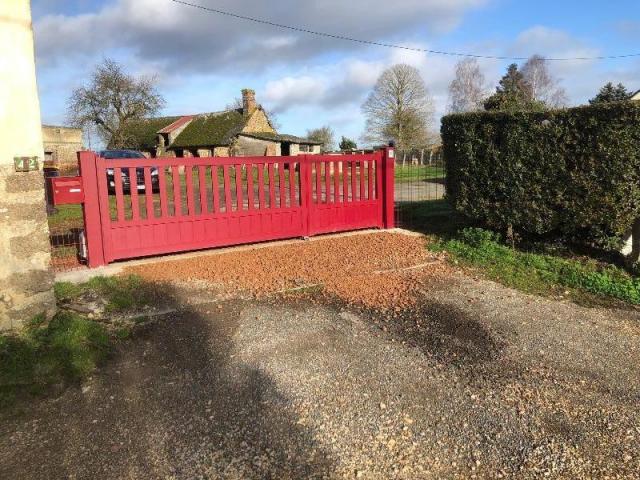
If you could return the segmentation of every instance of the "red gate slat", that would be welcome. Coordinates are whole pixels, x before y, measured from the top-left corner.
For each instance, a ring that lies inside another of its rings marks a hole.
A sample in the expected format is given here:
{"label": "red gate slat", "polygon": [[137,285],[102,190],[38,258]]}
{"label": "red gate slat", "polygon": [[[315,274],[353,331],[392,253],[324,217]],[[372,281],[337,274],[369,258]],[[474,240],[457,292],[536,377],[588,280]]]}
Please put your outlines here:
{"label": "red gate slat", "polygon": [[185,176],[186,190],[188,211],[188,215],[192,217],[195,216],[194,186],[193,183],[193,168],[194,167],[190,166],[185,168]]}
{"label": "red gate slat", "polygon": [[235,175],[236,191],[237,211],[243,211],[244,202],[243,198],[242,177],[242,165],[238,163],[235,167]]}
{"label": "red gate slat", "polygon": [[225,164],[223,167],[223,178],[225,201],[225,213],[233,212],[230,181],[229,166]]}
{"label": "red gate slat", "polygon": [[339,186],[340,182],[340,176],[339,163],[341,162],[335,161],[333,162],[332,163],[333,167],[334,183],[334,202],[336,203],[340,203],[340,190]]}
{"label": "red gate slat", "polygon": [[117,167],[114,170],[114,182],[116,198],[117,218],[118,221],[124,221],[125,217],[124,206],[123,190],[121,168]]}
{"label": "red gate slat", "polygon": [[266,209],[265,201],[264,180],[264,172],[265,164],[257,164],[258,172],[258,182],[259,204],[259,209]]}
{"label": "red gate slat", "polygon": [[316,203],[320,204],[321,202],[322,204],[322,197],[321,174],[321,163],[319,162],[314,162],[315,168],[315,175],[316,197]]}
{"label": "red gate slat", "polygon": [[376,158],[375,175],[376,179],[375,187],[375,191],[376,199],[378,200],[381,198],[383,190],[383,175],[382,171],[383,167],[382,157]]}
{"label": "red gate slat", "polygon": [[159,196],[160,197],[161,217],[168,217],[168,203],[166,186],[166,182],[165,167],[158,167]]}
{"label": "red gate slat", "polygon": [[359,172],[360,178],[360,182],[359,199],[360,201],[364,201],[366,196],[365,195],[365,164],[364,160],[359,162],[360,168]]}
{"label": "red gate slat", "polygon": [[368,193],[367,198],[368,200],[372,200],[374,199],[373,190],[373,168],[374,162],[370,160],[370,161],[366,162],[368,163]]}
{"label": "red gate slat", "polygon": [[220,200],[218,178],[218,168],[212,164],[211,170],[212,184],[213,209],[213,213],[220,213]]}
{"label": "red gate slat", "polygon": [[248,204],[248,210],[253,210],[255,206],[254,205],[254,198],[253,175],[253,164],[247,164],[246,167],[247,188]]}
{"label": "red gate slat", "polygon": [[355,160],[350,162],[351,166],[351,201],[354,202],[356,201],[356,164]]}
{"label": "red gate slat", "polygon": [[177,217],[182,216],[181,183],[179,168],[179,166],[175,165],[171,167],[172,171],[172,185],[174,201],[174,216]]}
{"label": "red gate slat", "polygon": [[290,205],[292,208],[298,205],[297,201],[296,188],[296,163],[292,162],[289,162],[289,185],[290,201]]}
{"label": "red gate slat", "polygon": [[325,173],[325,195],[326,203],[332,203],[331,194],[331,169],[330,167],[331,163],[329,162],[322,162],[324,163]]}
{"label": "red gate slat", "polygon": [[143,176],[145,188],[146,212],[146,218],[151,219],[155,217],[153,196],[151,176],[150,167],[144,167],[143,172]]}
{"label": "red gate slat", "polygon": [[203,215],[208,213],[208,204],[206,184],[206,166],[198,166],[199,187],[200,205],[200,214]]}
{"label": "red gate slat", "polygon": [[343,160],[342,163],[343,188],[343,195],[342,202],[347,204],[349,195],[348,180],[348,175],[349,169],[347,160]]}
{"label": "red gate slat", "polygon": [[275,183],[274,166],[271,162],[268,166],[269,190],[269,208],[274,209],[276,206],[275,187]]}
{"label": "red gate slat", "polygon": [[286,208],[286,187],[284,167],[284,163],[280,162],[278,165],[278,176],[279,198],[279,208]]}
{"label": "red gate slat", "polygon": [[140,220],[139,203],[137,184],[137,169],[134,167],[130,167],[128,171],[129,171],[129,185],[131,204],[132,216],[132,220],[136,221]]}

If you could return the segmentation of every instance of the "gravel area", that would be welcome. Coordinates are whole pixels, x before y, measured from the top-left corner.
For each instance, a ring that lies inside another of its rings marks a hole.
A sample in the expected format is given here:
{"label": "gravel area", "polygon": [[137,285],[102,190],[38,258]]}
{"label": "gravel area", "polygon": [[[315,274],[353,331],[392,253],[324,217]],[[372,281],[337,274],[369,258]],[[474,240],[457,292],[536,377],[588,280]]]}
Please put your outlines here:
{"label": "gravel area", "polygon": [[[0,418],[0,478],[49,478],[286,479],[321,478],[403,479],[478,478],[637,478],[640,470],[640,313],[583,306],[522,294],[488,281],[475,279],[438,265],[395,273],[371,273],[433,261],[432,257],[412,256],[413,247],[394,253],[378,245],[352,263],[344,256],[342,272],[366,268],[366,275],[393,283],[404,274],[420,280],[410,291],[412,300],[399,311],[385,309],[386,300],[365,301],[347,302],[355,290],[344,292],[318,273],[309,273],[303,282],[320,281],[334,293],[300,290],[285,296],[272,293],[297,284],[284,270],[268,279],[278,284],[267,290],[253,289],[241,272],[228,278],[252,293],[251,298],[230,298],[228,288],[199,280],[165,286],[168,300],[178,310],[144,326],[89,382],[66,391],[58,398],[32,402],[20,415]],[[206,269],[225,264],[220,255],[214,260],[197,259]],[[421,242],[420,238],[389,239],[397,247]],[[249,279],[269,270],[266,265],[246,273]],[[396,291],[400,299],[407,295],[405,288]],[[362,248],[358,237],[346,237]],[[273,259],[283,258],[279,249]]]}
{"label": "gravel area", "polygon": [[424,237],[382,232],[378,233],[343,236],[266,248],[228,252],[223,254],[160,262],[127,268],[124,273],[137,274],[151,281],[169,281],[177,278],[189,280],[204,280],[232,292],[245,291],[260,297],[289,290],[318,287],[328,295],[337,296],[347,302],[382,309],[401,309],[415,304],[417,297],[416,293],[426,283],[446,278],[452,272],[443,259],[429,252],[425,247],[426,242]]}

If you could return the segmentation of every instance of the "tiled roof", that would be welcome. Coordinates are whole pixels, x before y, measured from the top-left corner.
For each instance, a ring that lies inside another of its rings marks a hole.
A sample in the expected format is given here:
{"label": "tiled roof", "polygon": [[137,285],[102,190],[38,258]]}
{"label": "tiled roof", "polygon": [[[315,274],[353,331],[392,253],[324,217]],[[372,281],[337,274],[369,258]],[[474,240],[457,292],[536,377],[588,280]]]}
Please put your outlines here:
{"label": "tiled roof", "polygon": [[158,133],[160,134],[169,133],[176,129],[181,127],[182,126],[186,123],[192,120],[194,116],[192,115],[186,115],[188,116],[183,116],[179,118],[179,119],[167,126],[157,132]]}

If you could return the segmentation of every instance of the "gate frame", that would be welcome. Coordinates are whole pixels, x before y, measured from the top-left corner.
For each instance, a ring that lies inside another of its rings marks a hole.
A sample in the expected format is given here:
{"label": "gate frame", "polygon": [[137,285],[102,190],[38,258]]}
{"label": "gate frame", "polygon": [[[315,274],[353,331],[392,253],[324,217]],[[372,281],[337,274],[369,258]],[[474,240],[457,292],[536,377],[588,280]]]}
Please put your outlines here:
{"label": "gate frame", "polygon": [[[108,251],[110,247],[104,236],[104,228],[111,223],[109,208],[103,208],[101,199],[109,197],[105,174],[105,160],[92,151],[77,152],[83,191],[83,201],[82,206],[87,246],[87,265],[91,268],[107,265],[110,261]],[[394,210],[394,179],[395,151],[392,145],[381,149],[381,160],[376,175],[376,198],[381,206],[376,224],[366,228],[376,228],[390,229],[395,227]],[[271,159],[279,158],[283,163],[294,162],[300,164],[299,180],[300,207],[303,211],[303,232],[298,236],[304,238],[314,235],[310,229],[310,220],[313,190],[312,181],[312,162],[317,161],[318,155],[300,155],[296,156],[264,157]],[[358,154],[331,156],[333,161],[357,161]],[[179,163],[181,159],[170,157],[165,158],[159,157],[157,160],[171,160]],[[150,255],[166,255],[191,250],[180,250],[176,252],[168,252]],[[219,244],[197,250],[220,247]],[[336,231],[348,231],[351,229],[337,229]],[[238,157],[240,164],[243,157]],[[243,244],[241,243],[232,243],[228,245]],[[282,238],[298,238],[295,236]],[[149,157],[148,161],[156,160]]]}

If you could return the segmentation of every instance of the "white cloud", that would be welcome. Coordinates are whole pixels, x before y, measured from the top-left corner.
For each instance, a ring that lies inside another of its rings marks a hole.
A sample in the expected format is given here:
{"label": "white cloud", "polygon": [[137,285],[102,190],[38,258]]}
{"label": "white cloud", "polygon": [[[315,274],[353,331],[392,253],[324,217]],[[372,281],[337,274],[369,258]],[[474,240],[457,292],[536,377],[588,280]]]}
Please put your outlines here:
{"label": "white cloud", "polygon": [[[541,26],[536,26],[526,30],[519,34],[509,51],[518,56],[529,56],[536,53],[551,58],[566,58],[593,57],[601,54],[600,49],[591,47],[583,40],[573,37],[564,31]],[[579,70],[587,70],[596,62],[592,60],[568,60],[564,61],[550,61],[551,69],[558,75],[569,74],[574,74]]]}
{"label": "white cloud", "polygon": [[[330,52],[362,49],[360,44],[318,37],[313,35],[284,31],[268,26],[223,16],[168,1],[148,0],[113,0],[97,12],[73,16],[51,15],[41,17],[35,22],[37,52],[40,62],[54,63],[79,57],[94,57],[112,49],[128,49],[137,61],[159,61],[169,65],[178,64],[183,71],[212,71],[224,67],[233,67],[237,69],[262,69],[267,60],[272,64],[308,62],[311,57]],[[389,10],[382,1],[360,0],[324,0],[320,2],[299,2],[295,0],[282,0],[276,4],[251,0],[221,0],[214,5],[220,9],[300,27],[340,34],[345,34],[364,39],[376,39],[419,29],[425,34],[432,34],[453,28],[467,11],[483,5],[490,0],[405,0]]]}
{"label": "white cloud", "polygon": [[285,77],[275,81],[271,81],[266,84],[264,95],[264,99],[274,105],[276,110],[280,110],[286,105],[293,107],[301,102],[308,103],[316,103],[322,99],[326,91],[326,79],[315,78],[310,76],[302,76],[298,77]]}

